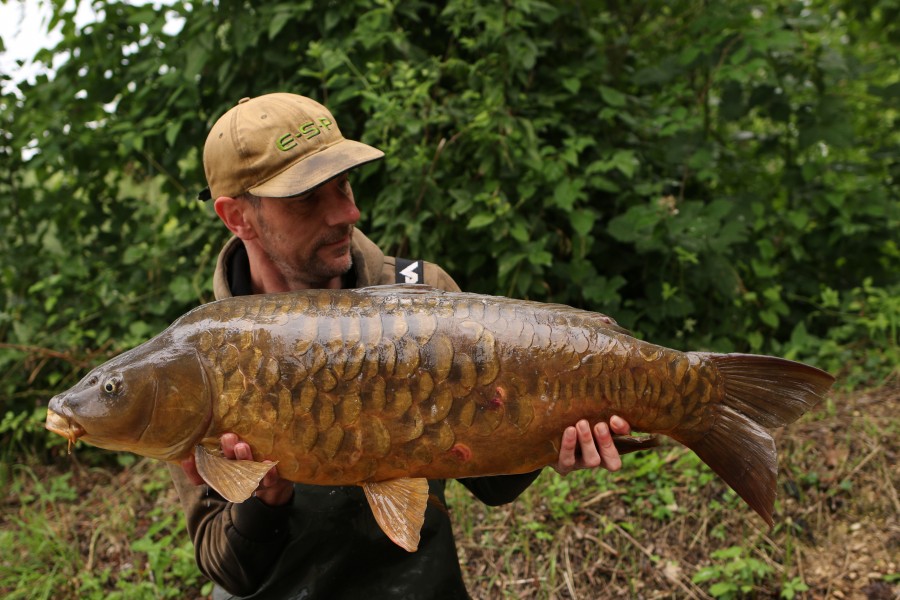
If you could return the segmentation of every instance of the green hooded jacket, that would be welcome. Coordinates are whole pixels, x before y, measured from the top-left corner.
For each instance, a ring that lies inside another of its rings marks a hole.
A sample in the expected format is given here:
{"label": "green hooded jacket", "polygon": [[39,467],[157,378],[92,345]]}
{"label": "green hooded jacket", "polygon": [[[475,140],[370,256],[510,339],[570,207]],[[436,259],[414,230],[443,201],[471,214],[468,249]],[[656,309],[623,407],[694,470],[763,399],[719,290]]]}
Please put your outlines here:
{"label": "green hooded jacket", "polygon": [[[464,586],[444,494],[445,480],[430,480],[430,492],[440,501],[428,503],[418,551],[410,554],[392,542],[377,525],[361,488],[295,484],[293,500],[285,506],[269,507],[254,497],[240,505],[228,502],[207,486],[193,486],[178,465],[169,466],[180,497],[200,570],[216,584],[213,600],[232,598],[287,599],[358,599],[367,597],[409,599],[464,599],[469,597]],[[353,267],[342,282],[346,288],[395,283],[395,257],[388,257],[357,229],[352,238]],[[220,253],[214,277],[215,299],[251,294],[249,262],[242,241],[233,237]],[[480,500],[490,506],[511,502],[534,481],[540,471],[526,474],[458,480]],[[424,265],[424,283],[452,292],[460,289],[443,269],[427,261]]]}

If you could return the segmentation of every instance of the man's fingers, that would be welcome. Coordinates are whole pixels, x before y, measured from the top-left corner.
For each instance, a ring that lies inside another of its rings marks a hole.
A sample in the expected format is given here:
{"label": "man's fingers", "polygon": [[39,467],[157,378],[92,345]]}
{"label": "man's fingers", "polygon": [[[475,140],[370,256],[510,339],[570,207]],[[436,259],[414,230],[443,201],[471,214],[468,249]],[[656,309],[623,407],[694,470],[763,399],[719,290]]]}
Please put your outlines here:
{"label": "man's fingers", "polygon": [[[264,477],[261,482],[261,487],[271,487],[278,483],[280,479],[277,471],[277,467],[273,464],[272,468],[270,469]],[[272,461],[265,461],[265,463],[269,463]]]}
{"label": "man's fingers", "polygon": [[234,455],[237,460],[243,460],[252,461],[253,459],[252,451],[249,445],[245,442],[238,442],[234,447]]}
{"label": "man's fingers", "polygon": [[181,466],[188,479],[195,485],[201,485],[205,483],[201,476],[199,474],[197,470],[194,456],[192,454],[191,456],[181,461]]}
{"label": "man's fingers", "polygon": [[235,445],[238,443],[239,439],[237,435],[232,433],[226,433],[221,436],[220,441],[221,446],[224,456],[229,459],[235,459]]}
{"label": "man's fingers", "polygon": [[577,443],[578,437],[575,427],[569,426],[564,431],[560,450],[559,461],[557,467],[557,471],[561,474],[565,474],[571,471],[575,465],[575,448]]}
{"label": "man's fingers", "polygon": [[577,441],[577,437],[576,427],[570,426],[564,430],[561,451],[570,451],[574,452],[576,445]]}
{"label": "man's fingers", "polygon": [[610,471],[618,471],[621,467],[621,459],[610,434],[610,430],[605,422],[600,422],[594,427],[594,432],[600,452],[604,466]]}
{"label": "man's fingers", "polygon": [[631,431],[630,424],[620,417],[615,415],[610,418],[610,427],[613,432],[619,435],[628,435]]}
{"label": "man's fingers", "polygon": [[576,425],[581,452],[582,466],[589,468],[598,467],[601,463],[601,455],[598,453],[590,427],[590,425],[587,420],[581,420]]}

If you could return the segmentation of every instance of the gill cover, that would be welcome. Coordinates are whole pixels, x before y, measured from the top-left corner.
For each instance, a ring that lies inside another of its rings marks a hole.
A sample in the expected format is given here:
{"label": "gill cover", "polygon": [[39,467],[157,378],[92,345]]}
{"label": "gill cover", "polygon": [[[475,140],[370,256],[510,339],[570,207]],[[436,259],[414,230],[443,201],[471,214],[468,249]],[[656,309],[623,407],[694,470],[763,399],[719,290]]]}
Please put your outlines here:
{"label": "gill cover", "polygon": [[206,430],[211,414],[206,377],[195,351],[187,349],[181,352],[170,336],[163,334],[115,358],[92,371],[71,389],[51,399],[48,409],[47,428],[68,438],[70,442],[77,438],[96,446],[112,450],[127,451],[159,459],[170,460],[183,457]]}

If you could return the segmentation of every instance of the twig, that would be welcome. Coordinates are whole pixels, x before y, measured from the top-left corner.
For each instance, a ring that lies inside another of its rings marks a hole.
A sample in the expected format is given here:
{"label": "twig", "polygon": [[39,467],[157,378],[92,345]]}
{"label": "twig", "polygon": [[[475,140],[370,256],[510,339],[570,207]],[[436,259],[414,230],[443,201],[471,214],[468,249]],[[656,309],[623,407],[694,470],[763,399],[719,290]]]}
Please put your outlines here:
{"label": "twig", "polygon": [[845,478],[846,479],[852,479],[858,471],[877,455],[881,453],[883,449],[880,445],[876,445],[868,455],[859,463],[855,466]]}
{"label": "twig", "polygon": [[530,577],[532,578],[519,579],[511,581],[501,581],[500,584],[505,587],[515,585],[520,585],[536,583],[541,583],[547,580],[545,577]]}
{"label": "twig", "polygon": [[891,475],[887,470],[886,462],[882,462],[881,466],[884,478],[887,483],[887,488],[889,492],[889,496],[894,506],[894,513],[900,515],[900,500],[898,500],[897,490],[894,485]]}
{"label": "twig", "polygon": [[96,552],[96,547],[99,535],[104,526],[100,524],[93,530],[89,544],[88,557],[84,569],[87,573],[92,571]]}
{"label": "twig", "polygon": [[732,48],[738,41],[742,40],[744,36],[740,34],[738,34],[728,41],[728,42],[722,50],[718,62],[708,75],[707,80],[702,91],[697,99],[697,103],[700,104],[704,103],[711,87],[714,78],[723,65],[726,59],[730,53]]}
{"label": "twig", "polygon": [[595,496],[587,501],[581,504],[581,508],[585,508],[601,501],[609,497],[626,493],[629,490],[623,489],[616,489],[614,490],[608,490],[600,493]]}
{"label": "twig", "polygon": [[[585,538],[591,540],[605,550],[605,551],[613,556],[618,557],[620,553],[614,548],[607,543],[596,536],[590,533],[585,532],[584,536]],[[602,559],[598,559],[595,564],[595,566],[599,565],[602,561]]]}
{"label": "twig", "polygon": [[838,573],[828,579],[824,596],[822,597],[827,598],[831,597],[832,586],[836,580],[840,579],[845,575],[848,564],[854,554],[851,552],[846,552],[844,555],[844,561]]}
{"label": "twig", "polygon": [[0,343],[0,349],[9,349],[23,352],[27,354],[40,356],[45,359],[56,358],[64,361],[79,367],[83,367],[87,364],[88,360],[83,358],[79,359],[72,356],[71,354],[54,350],[50,348],[29,345],[5,343]]}
{"label": "twig", "polygon": [[44,356],[38,363],[32,371],[29,376],[27,380],[27,385],[32,385],[40,372],[50,359],[50,357]]}
{"label": "twig", "polygon": [[[764,562],[768,564],[776,571],[783,575],[785,571],[783,564],[779,563],[754,544],[750,550],[755,554]],[[781,548],[776,543],[763,533],[761,537],[767,541],[773,550],[773,553],[781,552]]]}
{"label": "twig", "polygon": [[577,600],[578,597],[574,587],[574,578],[571,565],[569,549],[569,539],[567,535],[564,547],[565,571],[563,574],[564,581],[573,600]]}
{"label": "twig", "polygon": [[688,546],[688,550],[691,550],[701,537],[705,534],[709,519],[708,514],[704,511],[702,521],[698,527],[696,532]]}
{"label": "twig", "polygon": [[[604,516],[592,511],[586,511],[604,522],[608,523],[613,526],[614,530],[640,551],[652,561],[655,561],[657,558],[652,552],[642,545],[632,536],[620,526],[616,523],[610,521]],[[679,574],[678,578],[672,581],[679,587],[691,598],[695,600],[700,598],[689,586],[693,583],[683,581],[684,577]],[[705,593],[698,589],[698,590],[704,597],[708,597]]]}

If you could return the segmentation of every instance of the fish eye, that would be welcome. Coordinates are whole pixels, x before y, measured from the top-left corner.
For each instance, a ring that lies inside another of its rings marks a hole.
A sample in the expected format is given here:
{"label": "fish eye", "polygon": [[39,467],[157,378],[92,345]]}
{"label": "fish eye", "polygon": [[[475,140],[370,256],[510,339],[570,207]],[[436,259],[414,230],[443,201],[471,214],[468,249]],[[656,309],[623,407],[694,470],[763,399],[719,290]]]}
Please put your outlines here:
{"label": "fish eye", "polygon": [[121,380],[117,377],[111,377],[103,384],[103,389],[106,393],[111,394],[117,393],[120,389],[121,385]]}

